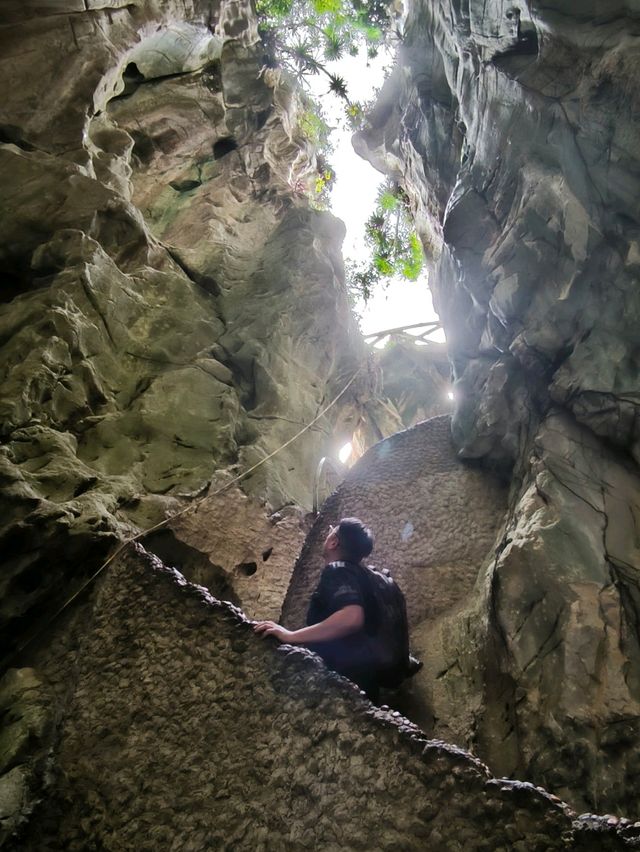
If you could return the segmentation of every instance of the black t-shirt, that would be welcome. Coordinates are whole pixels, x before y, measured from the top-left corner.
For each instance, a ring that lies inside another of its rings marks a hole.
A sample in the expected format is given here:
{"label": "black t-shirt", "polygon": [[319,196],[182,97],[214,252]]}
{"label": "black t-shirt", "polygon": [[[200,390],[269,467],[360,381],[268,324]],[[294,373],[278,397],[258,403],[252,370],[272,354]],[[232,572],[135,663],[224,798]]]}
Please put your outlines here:
{"label": "black t-shirt", "polygon": [[318,585],[311,598],[307,616],[307,624],[311,625],[323,621],[331,615],[349,605],[358,605],[363,607],[365,614],[364,628],[348,636],[334,640],[310,644],[309,647],[323,658],[329,667],[360,683],[373,675],[375,667],[375,656],[372,642],[370,638],[374,627],[374,620],[371,606],[362,575],[364,569],[356,564],[344,562],[334,562],[325,566]]}
{"label": "black t-shirt", "polygon": [[355,572],[361,567],[345,562],[334,562],[325,566],[318,585],[311,598],[307,616],[307,624],[311,625],[324,620],[334,613],[350,605],[359,605],[364,607],[364,602],[361,585]]}

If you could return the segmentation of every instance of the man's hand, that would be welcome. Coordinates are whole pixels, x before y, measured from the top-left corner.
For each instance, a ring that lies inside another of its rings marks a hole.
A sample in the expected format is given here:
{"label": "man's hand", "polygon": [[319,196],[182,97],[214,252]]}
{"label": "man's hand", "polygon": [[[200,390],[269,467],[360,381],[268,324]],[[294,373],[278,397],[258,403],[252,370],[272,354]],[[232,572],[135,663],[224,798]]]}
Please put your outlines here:
{"label": "man's hand", "polygon": [[339,639],[357,632],[363,629],[365,620],[364,608],[358,604],[352,604],[340,609],[321,622],[293,631],[288,630],[272,621],[259,621],[254,626],[254,631],[264,636],[271,635],[280,641],[288,644],[303,645],[310,643],[324,642]]}
{"label": "man's hand", "polygon": [[290,644],[294,644],[295,639],[294,635],[295,631],[290,631],[283,627],[272,621],[262,621],[255,624],[254,631],[259,634],[265,636],[273,636],[281,642]]}

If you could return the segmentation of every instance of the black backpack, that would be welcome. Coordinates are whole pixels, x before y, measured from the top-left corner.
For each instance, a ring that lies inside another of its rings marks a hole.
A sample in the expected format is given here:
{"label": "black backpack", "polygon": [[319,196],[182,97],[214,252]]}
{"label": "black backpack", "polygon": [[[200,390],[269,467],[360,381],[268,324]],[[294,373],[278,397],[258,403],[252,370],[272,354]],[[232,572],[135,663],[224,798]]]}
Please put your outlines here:
{"label": "black backpack", "polygon": [[377,569],[372,566],[360,566],[362,570],[361,576],[364,587],[365,599],[373,610],[371,620],[374,629],[368,636],[373,645],[375,656],[378,662],[376,676],[379,686],[395,689],[408,677],[412,676],[422,666],[410,654],[408,625],[405,596],[387,569]]}

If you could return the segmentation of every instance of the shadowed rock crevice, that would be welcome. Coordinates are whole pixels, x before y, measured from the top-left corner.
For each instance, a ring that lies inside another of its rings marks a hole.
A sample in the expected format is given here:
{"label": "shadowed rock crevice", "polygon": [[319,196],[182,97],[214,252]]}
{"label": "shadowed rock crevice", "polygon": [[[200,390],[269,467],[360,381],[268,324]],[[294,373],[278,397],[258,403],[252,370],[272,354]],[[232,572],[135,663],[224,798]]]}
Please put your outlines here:
{"label": "shadowed rock crevice", "polygon": [[178,539],[170,529],[164,529],[144,537],[144,546],[147,551],[156,556],[166,565],[182,574],[189,582],[204,587],[217,599],[228,601],[236,606],[240,603],[222,567],[211,562],[205,554]]}

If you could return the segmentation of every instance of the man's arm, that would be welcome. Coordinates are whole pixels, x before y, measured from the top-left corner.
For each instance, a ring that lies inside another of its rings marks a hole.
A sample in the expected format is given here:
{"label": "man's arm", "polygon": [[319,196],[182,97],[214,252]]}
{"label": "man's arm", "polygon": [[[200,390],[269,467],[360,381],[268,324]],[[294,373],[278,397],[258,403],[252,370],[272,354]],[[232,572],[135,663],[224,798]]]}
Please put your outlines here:
{"label": "man's arm", "polygon": [[295,631],[291,631],[271,621],[258,622],[254,627],[255,632],[264,636],[269,635],[275,636],[279,641],[290,644],[304,644],[328,641],[345,637],[359,631],[364,625],[365,618],[364,607],[354,604],[340,609],[321,622]]}

